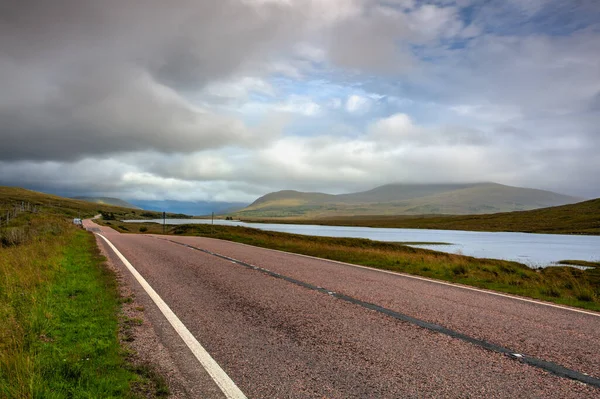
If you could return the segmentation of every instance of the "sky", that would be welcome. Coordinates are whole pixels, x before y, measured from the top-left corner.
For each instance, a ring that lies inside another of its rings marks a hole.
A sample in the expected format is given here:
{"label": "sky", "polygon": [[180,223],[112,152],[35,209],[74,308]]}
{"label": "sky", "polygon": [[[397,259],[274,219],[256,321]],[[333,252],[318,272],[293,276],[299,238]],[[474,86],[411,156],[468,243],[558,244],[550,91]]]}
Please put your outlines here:
{"label": "sky", "polygon": [[103,195],[127,199],[250,202],[268,192],[286,189],[340,193],[364,190],[388,183],[490,182],[545,189],[587,198],[600,197],[600,1],[594,0],[183,0],[52,0],[1,1],[0,6],[0,185],[12,185],[65,195]]}

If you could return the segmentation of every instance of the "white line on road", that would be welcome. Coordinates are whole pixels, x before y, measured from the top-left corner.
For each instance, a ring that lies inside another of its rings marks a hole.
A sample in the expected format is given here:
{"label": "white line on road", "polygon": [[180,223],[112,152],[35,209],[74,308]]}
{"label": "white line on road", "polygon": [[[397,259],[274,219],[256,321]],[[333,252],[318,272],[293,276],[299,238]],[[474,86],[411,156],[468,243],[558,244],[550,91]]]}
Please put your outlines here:
{"label": "white line on road", "polygon": [[563,306],[531,299],[491,291],[453,283],[446,282],[399,272],[390,271],[382,269],[354,264],[302,254],[295,253],[245,244],[232,241],[215,239],[213,238],[201,237],[208,240],[223,241],[231,243],[265,250],[289,255],[293,255],[306,258],[358,268],[402,277],[424,281],[428,282],[482,293],[506,298],[555,308],[564,310],[593,316],[600,317],[600,313],[596,312],[579,309],[571,307]]}
{"label": "white line on road", "polygon": [[193,353],[204,368],[228,399],[247,399],[244,394],[205,349],[201,345],[187,328],[162,299],[132,265],[117,249],[108,239],[101,234],[98,234],[110,247],[125,265],[151,298],[156,304],[166,318],[177,332]]}

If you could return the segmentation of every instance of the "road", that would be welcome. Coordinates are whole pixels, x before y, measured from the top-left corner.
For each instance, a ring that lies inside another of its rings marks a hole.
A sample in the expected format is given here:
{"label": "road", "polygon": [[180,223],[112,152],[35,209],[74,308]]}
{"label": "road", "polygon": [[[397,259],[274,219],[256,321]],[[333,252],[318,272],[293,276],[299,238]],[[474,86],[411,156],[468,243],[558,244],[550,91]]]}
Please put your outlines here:
{"label": "road", "polygon": [[[85,221],[86,228],[102,235],[98,240],[116,265],[129,273],[115,249],[146,281],[242,393],[250,398],[319,398],[528,397],[585,398],[600,397],[600,314],[573,310],[417,278],[207,238],[125,234]],[[147,308],[164,346],[173,352],[173,358],[185,375],[186,392],[189,397],[225,397],[223,391],[179,337],[135,279],[131,283],[140,297],[146,296]]]}

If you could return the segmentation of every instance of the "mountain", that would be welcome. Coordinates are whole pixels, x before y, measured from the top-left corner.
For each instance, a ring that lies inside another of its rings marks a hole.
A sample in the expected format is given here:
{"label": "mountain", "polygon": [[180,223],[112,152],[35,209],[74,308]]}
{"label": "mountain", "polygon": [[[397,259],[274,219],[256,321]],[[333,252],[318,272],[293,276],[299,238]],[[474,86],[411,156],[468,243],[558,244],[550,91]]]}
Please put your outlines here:
{"label": "mountain", "polygon": [[116,206],[125,208],[138,209],[143,209],[130,203],[123,200],[117,198],[105,197],[95,197],[81,196],[71,197],[77,200],[81,200],[98,204],[102,204]]}
{"label": "mountain", "polygon": [[406,215],[429,214],[481,214],[528,210],[574,203],[581,201],[582,199],[548,191],[508,186],[495,183],[473,183],[471,184],[389,184],[366,191],[354,193],[334,195],[322,193],[310,193],[287,190],[266,194],[245,208],[234,214],[239,217],[308,217],[312,218],[348,215]]}
{"label": "mountain", "polygon": [[135,205],[144,209],[163,212],[162,211],[198,216],[203,215],[210,215],[213,211],[216,214],[231,213],[239,210],[247,206],[247,203],[220,202],[198,201],[185,201],[163,200],[129,200]]}
{"label": "mountain", "polygon": [[577,234],[600,235],[600,198],[578,203],[532,210],[501,213],[473,215],[427,215],[365,216],[357,215],[315,219],[309,219],[294,221],[295,223],[322,224],[340,226],[432,229],[443,230],[492,231],[505,231],[535,233],[562,234]]}

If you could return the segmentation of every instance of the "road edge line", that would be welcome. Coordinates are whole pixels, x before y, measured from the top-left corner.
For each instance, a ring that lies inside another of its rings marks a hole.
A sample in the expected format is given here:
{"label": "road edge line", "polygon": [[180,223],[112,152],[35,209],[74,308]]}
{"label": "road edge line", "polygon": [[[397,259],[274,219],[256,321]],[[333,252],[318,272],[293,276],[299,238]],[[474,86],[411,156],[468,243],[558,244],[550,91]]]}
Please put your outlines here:
{"label": "road edge line", "polygon": [[248,399],[245,395],[219,365],[204,348],[164,301],[133,266],[108,239],[101,234],[97,233],[109,246],[119,258],[144,289],[188,347],[192,352],[203,367],[227,398],[234,399]]}

